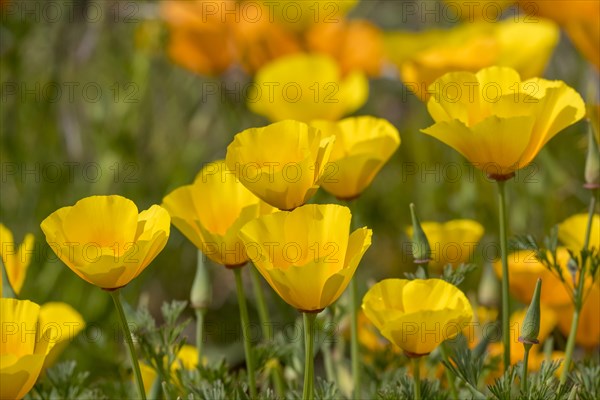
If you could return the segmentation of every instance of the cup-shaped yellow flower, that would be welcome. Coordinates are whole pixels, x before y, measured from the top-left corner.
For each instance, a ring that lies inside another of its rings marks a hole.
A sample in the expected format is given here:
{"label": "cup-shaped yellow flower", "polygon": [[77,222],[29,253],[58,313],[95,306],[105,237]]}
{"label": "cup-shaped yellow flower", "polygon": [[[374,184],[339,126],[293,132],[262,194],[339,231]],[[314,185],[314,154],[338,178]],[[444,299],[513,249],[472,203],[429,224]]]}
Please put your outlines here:
{"label": "cup-shaped yellow flower", "polygon": [[465,328],[471,321],[473,317],[473,312],[470,304],[464,293],[455,286],[440,279],[415,280],[393,279],[386,279],[379,282],[370,288],[363,298],[362,307],[366,315],[386,338],[399,347],[409,356],[422,356],[429,353],[445,340],[453,338]]}
{"label": "cup-shaped yellow flower", "polygon": [[337,300],[350,282],[363,255],[370,245],[372,231],[365,227],[356,230],[350,234],[351,213],[347,207],[335,205],[317,205],[309,204],[290,212],[279,212],[261,217],[246,224],[239,232],[251,259],[259,271],[279,296],[294,308],[304,312],[319,312]]}
{"label": "cup-shaped yellow flower", "polygon": [[141,273],[166,245],[170,231],[170,218],[168,212],[158,205],[154,205],[138,214],[138,209],[132,201],[118,195],[92,196],[79,200],[75,205],[61,208],[50,215],[40,224],[49,245],[59,258],[78,276],[92,284],[107,290],[117,289],[126,285]]}
{"label": "cup-shaped yellow flower", "polygon": [[[432,271],[441,272],[446,264],[450,264],[455,267],[463,263],[472,262],[472,257],[476,247],[484,232],[483,226],[476,221],[467,219],[458,219],[441,223],[430,221],[421,222],[421,226],[429,242],[431,253],[429,267]],[[409,238],[413,236],[413,226],[407,226],[406,231]]]}
{"label": "cup-shaped yellow flower", "polygon": [[[563,282],[540,262],[537,259],[534,251],[528,250],[523,250],[517,251],[509,255],[508,260],[510,292],[516,299],[524,304],[530,304],[533,295],[537,279],[541,278],[543,282],[544,288],[541,292],[540,303],[546,306],[561,306],[569,304],[572,302],[569,292],[572,288],[572,280],[569,272],[567,268],[567,263],[570,257],[568,252],[565,248],[559,247],[557,252],[558,264],[561,266],[563,275],[570,288],[568,291]],[[498,277],[502,278],[501,260],[494,261],[494,268]]]}
{"label": "cup-shaped yellow flower", "polygon": [[[587,348],[592,348],[597,347],[600,343],[600,281],[596,280],[585,293],[584,302],[581,310],[577,332],[575,339],[576,343]],[[566,336],[570,335],[574,309],[575,307],[571,304],[555,309],[558,316],[558,326],[561,332]]]}
{"label": "cup-shaped yellow flower", "polygon": [[265,116],[273,122],[288,119],[293,119],[306,122],[317,119],[336,120],[355,111],[366,102],[368,95],[368,82],[366,77],[361,71],[354,71],[342,77],[340,68],[335,60],[325,55],[295,54],[288,56],[282,57],[264,66],[257,72],[254,83],[247,92],[247,102],[249,107],[253,112]]}
{"label": "cup-shaped yellow flower", "polygon": [[291,210],[307,202],[319,187],[319,181],[325,170],[333,145],[334,137],[324,137],[319,130],[301,122],[290,120],[286,120],[259,128],[251,128],[238,133],[227,149],[226,164],[244,186],[265,202],[281,210]]}
{"label": "cup-shaped yellow flower", "polygon": [[52,329],[51,334],[48,334],[49,339],[53,346],[48,353],[44,362],[43,369],[53,366],[60,355],[71,341],[85,328],[86,324],[81,314],[68,304],[60,302],[50,302],[41,305],[39,313],[39,322],[43,332],[47,329]]}
{"label": "cup-shaped yellow flower", "polygon": [[311,125],[319,129],[325,137],[334,136],[335,140],[326,168],[321,181],[321,186],[327,191],[340,199],[349,200],[358,197],[371,183],[377,174],[400,145],[400,135],[394,126],[384,119],[367,116],[348,118],[335,122],[321,120],[311,122]]}
{"label": "cup-shaped yellow flower", "polygon": [[223,159],[207,164],[197,175],[193,184],[180,187],[164,197],[163,206],[169,213],[173,224],[199,249],[208,257],[215,262],[230,268],[243,265],[249,260],[242,242],[238,237],[239,230],[248,222],[262,214],[273,211],[272,207],[266,204],[241,184],[232,171],[228,170]]}
{"label": "cup-shaped yellow flower", "polygon": [[0,399],[20,399],[28,393],[35,383],[43,366],[46,355],[52,346],[49,339],[50,336],[47,331],[42,331],[38,322],[40,310],[40,306],[27,300],[21,300],[2,298],[0,302],[0,320],[2,339],[0,343],[0,355],[1,359],[0,372]]}
{"label": "cup-shaped yellow flower", "polygon": [[384,41],[387,54],[400,71],[401,78],[407,88],[423,100],[428,100],[431,93],[428,89],[436,79],[447,73],[457,71],[468,71],[475,72],[482,68],[495,65],[510,67],[518,71],[523,78],[532,78],[542,74],[559,39],[559,28],[551,21],[539,20],[535,23],[529,23],[525,21],[516,22],[508,17],[505,21],[495,22],[478,21],[459,25],[450,29],[434,29],[421,32],[392,32],[387,34]]}
{"label": "cup-shaped yellow flower", "polygon": [[[588,220],[588,213],[583,213],[571,216],[559,224],[558,238],[568,249],[578,254],[583,248]],[[600,215],[594,214],[593,216],[590,234],[589,249],[595,248],[597,252],[600,251]]]}
{"label": "cup-shaped yellow flower", "polygon": [[[30,233],[26,234],[22,243],[17,247],[14,240],[12,232],[4,225],[0,223],[0,256],[5,267],[9,282],[14,292],[18,295],[22,288],[31,259],[34,252],[33,246],[34,240],[34,236]],[[2,295],[2,287],[0,284],[0,298]],[[0,274],[0,283],[2,278]]]}
{"label": "cup-shaped yellow flower", "polygon": [[481,70],[475,74],[468,72],[448,73],[434,82],[429,89],[433,94],[427,104],[428,110],[436,124],[421,131],[440,140],[456,150],[464,156],[476,167],[482,170],[491,178],[498,180],[505,180],[513,176],[514,172],[530,164],[543,146],[561,130],[583,118],[585,114],[585,107],[583,101],[578,93],[561,81],[550,81],[538,78],[522,81],[515,70],[505,67],[489,67]]}

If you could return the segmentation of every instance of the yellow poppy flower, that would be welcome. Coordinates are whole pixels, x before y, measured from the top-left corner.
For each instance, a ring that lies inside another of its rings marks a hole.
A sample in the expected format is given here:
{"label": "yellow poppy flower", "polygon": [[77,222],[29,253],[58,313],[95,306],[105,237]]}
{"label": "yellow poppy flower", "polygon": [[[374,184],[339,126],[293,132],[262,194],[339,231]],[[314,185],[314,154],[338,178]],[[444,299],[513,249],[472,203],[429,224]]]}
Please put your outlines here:
{"label": "yellow poppy flower", "polygon": [[163,207],[169,212],[173,224],[198,248],[208,257],[215,262],[231,268],[244,265],[248,260],[242,241],[238,237],[238,232],[246,223],[262,214],[273,211],[271,207],[264,203],[238,181],[232,171],[226,169],[225,160],[220,160],[208,164],[199,172],[193,184],[177,188],[163,199]]}
{"label": "yellow poppy flower", "polygon": [[[531,250],[521,250],[508,255],[509,285],[510,293],[519,301],[524,304],[530,304],[533,295],[537,279],[541,277],[543,284],[543,289],[541,292],[540,303],[546,306],[559,306],[570,304],[572,300],[569,293],[573,287],[571,275],[567,268],[567,263],[570,257],[568,251],[564,248],[559,248],[557,252],[558,262],[562,269],[562,273],[570,289],[569,292],[564,283],[535,258],[535,252]],[[502,279],[502,269],[500,260],[494,261],[494,268],[498,277]]]}
{"label": "yellow poppy flower", "polygon": [[484,171],[491,178],[501,180],[511,178],[516,170],[526,167],[548,141],[563,129],[582,119],[585,114],[585,107],[583,101],[578,93],[561,81],[552,81],[536,78],[522,82],[518,73],[511,68],[501,67],[490,67],[475,73],[465,72],[449,73],[434,82],[430,88],[433,93],[427,105],[430,114],[436,123],[421,131],[440,140],[456,150],[464,156],[476,167]]}
{"label": "yellow poppy flower", "polygon": [[141,273],[166,245],[170,231],[170,218],[167,211],[157,204],[138,214],[138,209],[132,201],[120,196],[92,196],[79,200],[75,205],[61,208],[50,215],[41,223],[41,227],[51,248],[66,265],[81,278],[94,285],[107,290],[117,289],[126,285]]}
{"label": "yellow poppy flower", "polygon": [[[587,348],[594,348],[600,344],[600,281],[596,280],[585,293],[584,302],[580,315],[579,324],[575,340],[577,344]],[[573,304],[555,308],[558,316],[558,326],[561,332],[567,337],[571,330],[571,325],[574,309]]]}
{"label": "yellow poppy flower", "polygon": [[367,316],[379,330],[383,336],[402,349],[408,356],[421,356],[429,353],[445,340],[453,338],[464,329],[466,325],[470,323],[473,317],[473,312],[470,304],[463,292],[453,285],[439,279],[416,280],[392,279],[386,279],[372,286],[363,298],[362,308]]}
{"label": "yellow poppy flower", "polygon": [[0,368],[0,399],[20,399],[28,393],[35,383],[43,366],[45,357],[51,347],[49,339],[53,335],[46,331],[42,331],[38,323],[40,308],[38,304],[25,300],[21,300],[2,298],[0,302],[0,320],[2,339],[0,346],[1,363]]}
{"label": "yellow poppy flower", "polygon": [[[571,216],[559,224],[558,236],[560,241],[569,249],[577,254],[581,251],[583,247],[588,220],[588,213],[583,213]],[[597,251],[600,250],[600,215],[594,214],[592,221],[592,228],[590,234],[589,248],[595,248]]]}
{"label": "yellow poppy flower", "polygon": [[57,359],[71,341],[84,329],[86,325],[81,314],[68,304],[60,302],[49,302],[40,306],[39,320],[40,326],[43,331],[49,328],[54,330],[50,336],[50,340],[53,344],[53,346],[46,356],[43,367],[45,369],[55,364]]}
{"label": "yellow poppy flower", "polygon": [[[9,282],[15,294],[19,294],[23,285],[33,253],[34,236],[30,233],[25,235],[23,242],[17,248],[11,231],[1,223],[0,226],[0,256],[5,267]],[[2,285],[0,284],[0,298],[2,295]],[[0,274],[0,283],[2,279]]]}
{"label": "yellow poppy flower", "polygon": [[[385,35],[384,43],[388,57],[398,67],[406,87],[424,101],[429,99],[431,92],[429,88],[434,81],[448,72],[461,71],[475,72],[483,68],[495,65],[514,68],[525,79],[541,75],[559,39],[559,28],[550,21],[540,20],[533,24],[522,21],[516,22],[510,19],[499,22],[490,22],[480,21],[459,25],[451,29],[429,30],[421,32],[392,32]],[[523,41],[523,37],[527,37],[528,41]]]}
{"label": "yellow poppy flower", "polygon": [[361,194],[371,183],[379,171],[400,145],[400,137],[398,132],[392,124],[383,119],[368,116],[347,118],[338,122],[322,121],[314,121],[310,124],[319,129],[325,137],[334,136],[335,140],[321,183],[323,188],[338,198],[347,200],[355,198]]}
{"label": "yellow poppy flower", "polygon": [[[428,267],[433,271],[440,273],[445,265],[450,264],[455,267],[463,263],[472,262],[472,257],[476,247],[484,232],[483,226],[476,221],[467,219],[458,219],[449,221],[442,223],[427,221],[421,222],[421,226],[427,237],[431,248],[431,260]],[[409,238],[412,238],[413,232],[413,226],[407,226],[406,231]]]}
{"label": "yellow poppy flower", "polygon": [[323,23],[317,24],[310,28],[305,35],[308,51],[325,54],[334,58],[339,64],[343,77],[355,70],[359,70],[370,76],[381,76],[384,58],[384,51],[381,31],[373,24],[366,20],[342,20],[338,23]]}
{"label": "yellow poppy flower", "polygon": [[362,72],[356,71],[349,73],[346,77],[342,77],[340,68],[335,60],[326,55],[308,54],[296,54],[280,58],[264,66],[257,72],[254,84],[250,86],[247,92],[247,99],[248,107],[254,112],[264,116],[275,122],[287,119],[293,119],[306,122],[317,119],[336,120],[347,114],[354,112],[368,100],[368,80]]}
{"label": "yellow poppy flower", "polygon": [[[195,346],[187,345],[182,346],[177,355],[177,358],[171,366],[171,372],[174,378],[175,377],[174,372],[183,366],[184,369],[189,370],[195,370],[198,364],[198,351]],[[148,364],[140,362],[140,368],[144,385],[145,392],[149,394],[157,377],[156,371]]]}
{"label": "yellow poppy flower", "polygon": [[304,312],[319,312],[337,300],[349,283],[363,255],[370,245],[372,231],[364,227],[356,230],[350,234],[351,214],[349,208],[336,205],[317,205],[309,204],[290,212],[280,212],[260,217],[246,224],[240,231],[240,236],[253,263],[266,280],[282,299],[295,308]]}
{"label": "yellow poppy flower", "polygon": [[316,129],[298,121],[287,120],[259,128],[251,128],[237,134],[227,149],[226,164],[244,186],[265,202],[282,210],[291,210],[305,203],[318,190],[320,177],[324,172],[333,144],[334,137],[325,137]]}

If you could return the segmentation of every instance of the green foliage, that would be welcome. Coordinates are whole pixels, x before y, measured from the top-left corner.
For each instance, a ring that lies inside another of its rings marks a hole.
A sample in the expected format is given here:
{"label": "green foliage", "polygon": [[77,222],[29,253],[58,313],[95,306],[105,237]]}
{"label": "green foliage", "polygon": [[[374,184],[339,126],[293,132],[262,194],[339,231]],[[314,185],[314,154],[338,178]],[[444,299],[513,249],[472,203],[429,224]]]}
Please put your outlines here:
{"label": "green foliage", "polygon": [[571,375],[578,398],[582,400],[595,400],[600,398],[600,364],[592,362],[588,360],[587,361],[575,364],[575,368]]}
{"label": "green foliage", "polygon": [[109,399],[109,397],[98,388],[89,388],[89,382],[90,372],[80,372],[76,371],[77,363],[74,361],[68,361],[59,364],[47,370],[45,379],[40,383],[35,386],[34,391],[29,395],[42,399],[66,399],[83,398],[93,400]]}
{"label": "green foliage", "polygon": [[[406,369],[402,368],[396,372],[392,381],[381,390],[377,392],[377,399],[382,400],[410,400],[414,399],[414,387],[415,383],[412,377],[408,375]],[[449,398],[449,394],[445,391],[442,391],[438,380],[433,381],[424,379],[420,381],[421,395],[423,399],[440,400],[444,400]]]}

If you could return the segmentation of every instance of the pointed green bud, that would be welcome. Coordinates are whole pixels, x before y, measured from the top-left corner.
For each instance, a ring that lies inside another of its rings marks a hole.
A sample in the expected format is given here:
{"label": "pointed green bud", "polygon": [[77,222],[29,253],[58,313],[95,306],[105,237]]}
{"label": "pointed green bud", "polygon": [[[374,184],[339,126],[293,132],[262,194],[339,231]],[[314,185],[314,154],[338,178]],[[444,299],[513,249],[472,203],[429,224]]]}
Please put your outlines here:
{"label": "pointed green bud", "polygon": [[412,247],[415,263],[422,264],[428,263],[431,259],[431,252],[429,242],[425,233],[422,228],[418,218],[416,215],[415,207],[413,203],[411,203],[410,206],[413,230],[412,241],[413,247]]}
{"label": "pointed green bud", "polygon": [[198,256],[196,274],[193,283],[190,297],[192,309],[203,309],[207,308],[211,301],[212,297],[212,289],[209,271],[204,262],[204,256],[200,250],[198,250]]}
{"label": "pointed green bud", "polygon": [[519,342],[523,343],[526,349],[527,350],[531,345],[539,343],[538,337],[540,328],[540,297],[542,280],[538,278],[532,300],[525,316],[521,329],[519,339],[518,337]]}
{"label": "pointed green bud", "polygon": [[589,189],[596,189],[600,188],[600,152],[599,145],[596,141],[593,134],[592,128],[590,123],[590,127],[588,133],[588,149],[585,166],[585,179],[586,183],[584,186]]}

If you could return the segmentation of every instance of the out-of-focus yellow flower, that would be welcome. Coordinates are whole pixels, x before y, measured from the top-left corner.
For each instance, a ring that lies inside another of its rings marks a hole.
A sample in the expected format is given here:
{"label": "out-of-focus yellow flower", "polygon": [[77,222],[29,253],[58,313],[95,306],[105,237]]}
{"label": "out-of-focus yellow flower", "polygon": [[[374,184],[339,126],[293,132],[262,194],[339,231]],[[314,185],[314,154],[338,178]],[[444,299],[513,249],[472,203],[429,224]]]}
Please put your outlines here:
{"label": "out-of-focus yellow flower", "polygon": [[476,347],[479,342],[483,339],[489,339],[490,333],[491,332],[497,333],[497,325],[496,323],[498,315],[498,310],[494,308],[490,308],[482,306],[478,306],[474,315],[473,323],[466,327],[462,332],[466,339],[469,347],[472,348]]}
{"label": "out-of-focus yellow flower", "polygon": [[240,235],[251,259],[261,274],[284,301],[302,312],[319,312],[337,300],[349,283],[363,255],[370,245],[372,231],[364,227],[350,233],[351,214],[349,208],[336,205],[317,205],[309,204],[290,212],[280,212],[260,217],[248,223],[241,229]]}
{"label": "out-of-focus yellow flower", "polygon": [[[583,213],[571,216],[559,224],[558,238],[566,247],[577,254],[583,249],[583,248],[588,220],[588,213]],[[598,252],[600,249],[600,215],[594,214],[592,221],[592,228],[590,234],[589,248],[595,248]]]}
{"label": "out-of-focus yellow flower", "polygon": [[81,314],[68,304],[60,302],[51,302],[41,305],[39,313],[39,322],[43,331],[49,328],[54,330],[50,336],[50,339],[53,344],[53,346],[46,356],[43,367],[45,369],[53,365],[69,343],[76,336],[84,329],[86,325]]}
{"label": "out-of-focus yellow flower", "polygon": [[[470,262],[476,247],[484,232],[483,226],[476,221],[467,219],[458,219],[441,223],[429,221],[421,222],[421,226],[424,231],[430,245],[431,251],[431,260],[428,267],[433,271],[440,273],[445,265],[450,264],[455,267],[463,263]],[[413,226],[408,226],[405,231],[410,238],[413,234]]]}
{"label": "out-of-focus yellow flower", "polygon": [[[600,344],[600,281],[596,280],[586,292],[579,320],[579,325],[575,339],[576,343],[587,348],[594,348]],[[558,319],[558,325],[560,330],[564,335],[568,336],[571,329],[571,325],[574,309],[573,305],[570,304],[562,307],[556,308]]]}
{"label": "out-of-focus yellow flower", "polygon": [[308,51],[326,54],[336,59],[344,76],[355,70],[359,70],[370,76],[379,76],[382,72],[384,56],[382,33],[377,27],[367,20],[344,20],[339,23],[322,23],[314,25],[305,35]]}
{"label": "out-of-focus yellow flower", "polygon": [[[11,231],[1,223],[0,226],[0,256],[5,267],[9,282],[16,295],[20,294],[33,253],[34,236],[30,233],[26,234],[23,241],[17,248]],[[1,284],[2,278],[0,274],[0,298],[2,295],[2,286]]]}
{"label": "out-of-focus yellow flower", "polygon": [[[571,275],[567,268],[567,264],[570,257],[568,251],[564,248],[558,248],[557,253],[558,263],[562,269],[562,273],[569,288],[569,292],[562,281],[550,271],[540,262],[536,259],[535,251],[529,250],[521,250],[513,253],[508,256],[508,261],[510,292],[516,299],[524,304],[530,304],[533,295],[537,279],[542,278],[544,288],[541,292],[540,303],[546,306],[559,306],[570,304],[572,300],[569,293],[573,287]],[[498,277],[502,279],[502,273],[501,260],[494,261],[494,268]]]}
{"label": "out-of-focus yellow flower", "polygon": [[319,130],[301,122],[290,120],[286,120],[259,128],[251,128],[237,134],[227,149],[226,162],[228,168],[233,171],[241,183],[253,193],[267,203],[282,210],[291,210],[305,203],[319,189],[319,181],[325,170],[333,145],[334,137],[324,137]]}
{"label": "out-of-focus yellow flower", "polygon": [[173,224],[198,248],[208,257],[215,262],[231,268],[243,265],[249,260],[242,242],[238,237],[239,230],[248,222],[262,214],[273,211],[271,207],[264,203],[239,182],[232,171],[228,170],[223,159],[208,164],[198,173],[193,184],[180,187],[164,197],[163,206],[169,213]]}
{"label": "out-of-focus yellow flower", "polygon": [[157,204],[138,214],[138,209],[132,201],[117,195],[93,196],[79,200],[75,205],[61,208],[50,215],[41,223],[41,227],[51,248],[66,265],[81,278],[94,285],[106,290],[117,289],[126,285],[141,273],[166,245],[170,231],[170,218],[168,212]]}
{"label": "out-of-focus yellow flower", "polygon": [[583,118],[585,114],[585,107],[583,101],[578,93],[561,81],[550,81],[538,78],[522,81],[518,73],[513,69],[504,67],[491,67],[483,69],[475,74],[468,72],[447,73],[431,85],[432,96],[427,104],[428,110],[436,124],[421,131],[440,140],[456,150],[464,156],[476,167],[482,170],[491,178],[501,180],[511,178],[516,170],[526,167],[533,160],[544,145],[560,131]]}
{"label": "out-of-focus yellow flower", "polygon": [[[534,24],[509,20],[493,23],[482,21],[458,26],[449,30],[430,30],[422,32],[394,32],[387,34],[384,41],[387,54],[391,61],[398,66],[403,81],[408,88],[423,100],[428,100],[431,91],[430,86],[436,79],[449,72],[460,71],[475,72],[482,68],[494,65],[512,67],[525,79],[541,75],[559,38],[559,29],[549,21],[541,20]],[[524,41],[525,36],[528,40]]]}
{"label": "out-of-focus yellow flower", "polygon": [[320,0],[308,1],[286,0],[262,0],[259,2],[263,5],[270,20],[278,22],[284,25],[291,30],[299,32],[304,31],[312,25],[317,23],[334,24],[339,22],[358,2],[358,0]]}
{"label": "out-of-focus yellow flower", "polygon": [[343,77],[339,66],[334,59],[326,55],[308,54],[297,54],[280,58],[266,65],[258,71],[253,85],[249,87],[247,98],[248,107],[254,112],[275,121],[293,119],[306,122],[317,119],[336,120],[347,114],[355,111],[367,101],[369,88],[367,78],[362,72],[354,71]]}
{"label": "out-of-focus yellow flower", "polygon": [[518,0],[526,15],[530,22],[538,22],[536,16],[552,19],[565,28],[565,30],[574,44],[582,54],[600,70],[600,2],[596,1],[582,0],[554,0],[550,1],[546,0],[533,1],[525,0]]}
{"label": "out-of-focus yellow flower", "polygon": [[0,399],[20,399],[28,393],[35,383],[43,366],[46,355],[52,346],[49,339],[52,335],[47,331],[42,331],[38,321],[40,310],[39,305],[26,300],[21,300],[2,298],[0,302],[0,321],[2,337],[0,344],[0,355],[1,359],[0,370]]}
{"label": "out-of-focus yellow flower", "polygon": [[372,286],[363,298],[362,307],[366,315],[386,338],[399,347],[409,356],[421,356],[429,353],[445,340],[453,338],[473,319],[473,312],[470,304],[463,292],[453,285],[439,279],[416,280],[386,279]]}
{"label": "out-of-focus yellow flower", "polygon": [[[196,346],[184,345],[177,354],[177,358],[171,366],[171,372],[174,376],[175,371],[182,367],[187,370],[195,370],[198,364],[198,352]],[[156,371],[146,363],[140,362],[140,368],[145,392],[149,394],[157,377]]]}
{"label": "out-of-focus yellow flower", "polygon": [[356,198],[369,186],[376,175],[400,145],[400,137],[398,132],[392,124],[383,119],[368,116],[347,118],[338,122],[320,120],[311,122],[311,125],[321,130],[325,137],[334,136],[335,140],[321,183],[323,188],[338,198],[347,200]]}

